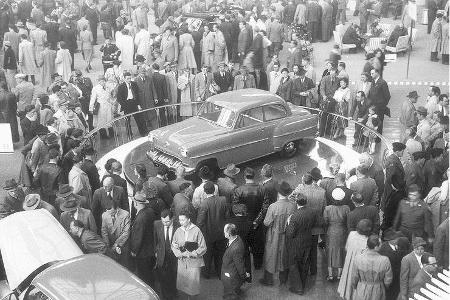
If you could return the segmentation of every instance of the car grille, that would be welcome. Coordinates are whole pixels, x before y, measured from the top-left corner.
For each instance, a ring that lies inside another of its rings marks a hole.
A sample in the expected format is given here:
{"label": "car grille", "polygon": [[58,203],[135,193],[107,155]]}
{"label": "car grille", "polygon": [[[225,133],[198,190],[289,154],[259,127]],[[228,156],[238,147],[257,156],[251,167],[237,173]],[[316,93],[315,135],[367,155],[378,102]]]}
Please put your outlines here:
{"label": "car grille", "polygon": [[177,168],[181,166],[182,166],[182,162],[178,159],[172,156],[166,154],[156,149],[153,149],[149,151],[148,150],[147,154],[150,159],[154,162],[158,164],[163,164],[170,168],[176,169]]}

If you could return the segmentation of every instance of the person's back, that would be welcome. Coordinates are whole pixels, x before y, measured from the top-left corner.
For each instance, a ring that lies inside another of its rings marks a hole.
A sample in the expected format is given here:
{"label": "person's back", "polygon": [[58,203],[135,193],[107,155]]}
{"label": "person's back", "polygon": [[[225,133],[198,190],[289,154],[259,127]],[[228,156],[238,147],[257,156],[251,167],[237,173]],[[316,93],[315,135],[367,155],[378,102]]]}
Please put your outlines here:
{"label": "person's back", "polygon": [[137,258],[144,258],[154,256],[154,249],[153,226],[155,219],[155,214],[153,210],[149,207],[145,207],[139,211],[136,215],[134,222],[132,223],[130,235],[131,235],[130,242],[131,251],[134,253]]}
{"label": "person's back", "polygon": [[197,222],[197,226],[201,229],[204,234],[206,240],[213,241],[223,239],[223,231],[222,229],[226,223],[226,219],[228,219],[230,214],[230,209],[225,197],[215,196],[213,195],[208,197],[202,202],[198,211]]}
{"label": "person's back", "polygon": [[372,226],[373,232],[378,232],[379,224],[379,219],[378,210],[376,207],[363,205],[364,206],[359,206],[355,207],[355,209],[348,214],[347,219],[347,227],[348,231],[351,231],[356,230],[356,227],[359,221],[366,219],[370,220],[372,222]]}
{"label": "person's back", "polygon": [[241,186],[240,186],[235,189],[234,198],[235,202],[244,204],[247,206],[248,214],[250,220],[254,220],[257,216],[262,207],[263,201],[263,197],[262,193],[261,188],[257,183],[247,183]]}

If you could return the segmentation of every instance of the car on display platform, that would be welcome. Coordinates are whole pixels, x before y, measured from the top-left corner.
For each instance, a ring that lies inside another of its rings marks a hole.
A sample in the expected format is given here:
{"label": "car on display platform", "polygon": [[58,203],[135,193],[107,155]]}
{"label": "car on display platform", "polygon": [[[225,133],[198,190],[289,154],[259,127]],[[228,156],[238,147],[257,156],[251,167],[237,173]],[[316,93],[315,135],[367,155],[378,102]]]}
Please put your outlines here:
{"label": "car on display platform", "polygon": [[193,173],[205,164],[210,167],[223,169],[230,163],[239,164],[277,152],[286,157],[291,157],[295,155],[299,147],[299,142],[303,139],[316,137],[318,121],[317,115],[311,113],[305,109],[288,103],[278,96],[267,91],[256,89],[243,89],[223,93],[212,96],[202,103],[196,115],[186,120],[151,131],[148,136],[150,148],[147,152],[147,156],[155,165],[163,164],[172,169],[183,166],[188,174]]}
{"label": "car on display platform", "polygon": [[84,254],[68,233],[56,219],[47,211],[43,209],[19,212],[0,220],[0,244],[1,256],[7,280],[0,281],[0,299],[11,300],[23,299],[28,300],[61,300],[114,299],[129,300],[142,299],[155,300],[159,299],[157,295],[151,288],[129,271],[110,258],[100,254]]}

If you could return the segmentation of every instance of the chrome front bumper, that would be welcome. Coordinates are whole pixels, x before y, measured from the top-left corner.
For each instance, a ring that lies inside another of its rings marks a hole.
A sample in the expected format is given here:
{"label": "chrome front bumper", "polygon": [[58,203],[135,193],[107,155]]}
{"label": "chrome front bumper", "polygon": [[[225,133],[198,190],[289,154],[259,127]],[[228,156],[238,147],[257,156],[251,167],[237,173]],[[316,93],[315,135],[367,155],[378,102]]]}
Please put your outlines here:
{"label": "chrome front bumper", "polygon": [[195,171],[195,168],[193,168],[189,166],[184,165],[179,159],[172,156],[166,154],[156,149],[152,149],[147,152],[147,157],[151,160],[156,164],[162,164],[166,166],[171,169],[176,169],[181,166],[185,168],[185,172],[187,173],[191,173]]}

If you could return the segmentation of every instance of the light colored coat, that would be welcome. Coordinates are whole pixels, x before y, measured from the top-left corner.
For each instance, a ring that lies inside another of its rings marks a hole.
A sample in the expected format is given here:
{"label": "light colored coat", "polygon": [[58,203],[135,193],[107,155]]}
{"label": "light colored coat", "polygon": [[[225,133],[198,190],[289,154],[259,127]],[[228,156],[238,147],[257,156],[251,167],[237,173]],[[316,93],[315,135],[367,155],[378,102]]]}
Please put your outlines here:
{"label": "light colored coat", "polygon": [[141,29],[136,35],[134,40],[136,48],[136,54],[142,55],[147,60],[149,59],[150,45],[150,33],[145,29]]}
{"label": "light colored coat", "polygon": [[285,263],[286,258],[285,257],[286,252],[285,237],[286,222],[288,218],[295,210],[295,205],[286,198],[279,198],[276,202],[271,204],[268,209],[264,220],[264,224],[267,228],[265,249],[264,254],[264,269],[273,274],[279,271],[284,271],[287,267]]}
{"label": "light colored coat", "polygon": [[[448,55],[449,53],[449,24],[448,22],[444,22],[442,26],[442,42],[440,51],[444,56],[445,54]],[[448,1],[447,4],[448,6]]]}
{"label": "light colored coat", "polygon": [[209,90],[209,86],[213,78],[212,74],[208,72],[206,75],[206,82],[204,76],[202,72],[195,74],[194,83],[194,101],[197,101],[199,97],[202,101],[206,100],[210,94]]}
{"label": "light colored coat", "polygon": [[219,63],[222,62],[228,63],[228,55],[226,42],[223,34],[221,31],[217,31],[216,33],[215,31],[214,46],[214,63],[212,66],[213,72],[216,70]]}
{"label": "light colored coat", "polygon": [[32,43],[34,47],[35,53],[36,58],[40,52],[44,50],[44,46],[47,41],[47,32],[39,28],[30,31],[30,40]]}
{"label": "light colored coat", "polygon": [[87,174],[85,172],[75,165],[74,165],[70,171],[68,177],[68,182],[71,187],[73,187],[73,193],[78,195],[85,196],[88,202],[89,206],[91,206],[92,200],[92,191]]}
{"label": "light colored coat", "polygon": [[439,19],[435,19],[433,23],[431,31],[431,38],[430,51],[432,52],[436,52],[440,51],[442,42],[442,23]]}
{"label": "light colored coat", "polygon": [[207,35],[203,34],[203,38],[201,42],[202,56],[202,65],[204,65],[212,67],[214,62],[214,52],[215,42],[214,44],[215,37],[213,32],[209,32]]}
{"label": "light colored coat", "polygon": [[33,75],[37,74],[37,68],[35,58],[35,54],[34,50],[33,45],[30,41],[26,40],[23,40],[19,45],[19,58],[18,60],[20,72],[26,75]]}
{"label": "light colored coat", "polygon": [[40,69],[40,85],[45,91],[52,84],[52,80],[51,76],[56,72],[55,60],[56,58],[56,51],[51,49],[45,49],[37,55],[37,64]]}
{"label": "light colored coat", "polygon": [[197,68],[197,63],[196,65],[195,57],[193,51],[194,45],[195,47],[195,42],[192,37],[193,36],[189,33],[183,33],[179,38],[179,49],[178,66],[179,70],[182,70],[186,68],[192,69],[193,68]]}
{"label": "light colored coat", "polygon": [[120,208],[117,208],[114,224],[113,222],[111,210],[107,210],[102,214],[101,235],[107,246],[113,249],[118,246],[123,247],[128,240],[130,233],[130,217],[128,212]]}
{"label": "light colored coat", "polygon": [[306,25],[306,5],[302,4],[298,4],[298,6],[297,6],[294,18],[294,22],[295,22],[300,25]]}
{"label": "light colored coat", "polygon": [[116,46],[118,47],[121,52],[119,60],[123,61],[122,62],[121,67],[125,70],[126,68],[126,70],[130,69],[133,65],[134,52],[134,48],[133,37],[129,35],[122,35],[118,41],[116,42]]}
{"label": "light colored coat", "polygon": [[67,82],[69,81],[71,74],[71,67],[72,59],[70,53],[68,49],[59,49],[56,54],[55,62],[56,66],[56,72],[62,76],[64,81]]}
{"label": "light colored coat", "polygon": [[179,51],[177,38],[176,37],[172,35],[168,36],[163,36],[161,40],[161,57],[164,61],[169,62],[177,61],[179,53],[177,52]]}
{"label": "light colored coat", "polygon": [[115,100],[112,96],[112,91],[108,89],[108,87],[103,88],[101,85],[97,85],[93,88],[90,100],[89,109],[91,111],[93,111],[95,102],[99,102],[99,107],[98,114],[93,116],[93,127],[100,127],[105,125],[113,120],[113,116],[116,109],[117,109],[117,105]]}

